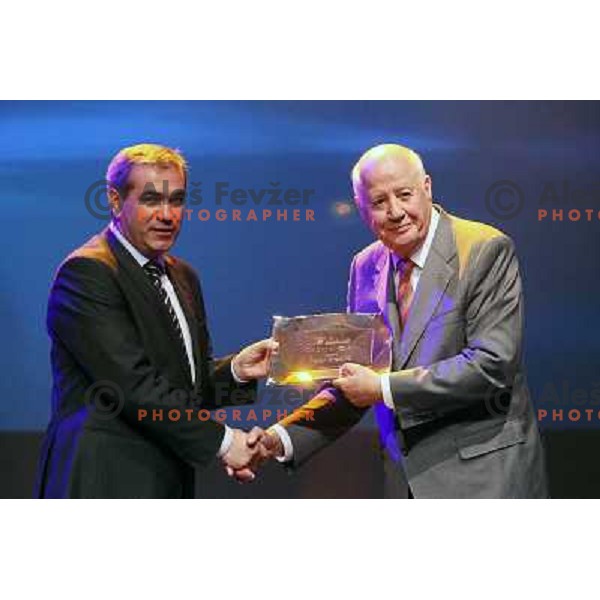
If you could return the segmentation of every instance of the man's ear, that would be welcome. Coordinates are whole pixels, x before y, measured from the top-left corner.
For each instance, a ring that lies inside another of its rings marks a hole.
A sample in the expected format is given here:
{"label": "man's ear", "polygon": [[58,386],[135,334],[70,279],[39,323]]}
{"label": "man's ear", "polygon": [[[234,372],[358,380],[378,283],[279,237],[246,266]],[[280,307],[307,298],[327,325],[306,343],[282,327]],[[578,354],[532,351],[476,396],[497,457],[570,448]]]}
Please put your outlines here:
{"label": "man's ear", "polygon": [[107,194],[111,210],[114,216],[118,216],[119,213],[122,207],[121,199],[118,191],[114,188],[111,187],[107,189]]}
{"label": "man's ear", "polygon": [[368,214],[366,213],[365,206],[364,202],[359,195],[355,193],[354,198],[355,205],[358,212],[363,221],[364,221],[368,224]]}
{"label": "man's ear", "polygon": [[429,197],[432,197],[432,180],[430,175],[426,173],[424,180],[424,187]]}

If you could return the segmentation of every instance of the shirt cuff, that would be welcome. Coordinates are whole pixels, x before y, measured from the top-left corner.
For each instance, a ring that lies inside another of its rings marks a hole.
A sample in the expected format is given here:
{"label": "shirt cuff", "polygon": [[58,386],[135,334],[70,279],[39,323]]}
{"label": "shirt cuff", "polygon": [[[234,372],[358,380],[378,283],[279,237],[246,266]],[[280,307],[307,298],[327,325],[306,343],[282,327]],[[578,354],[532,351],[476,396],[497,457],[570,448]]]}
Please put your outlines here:
{"label": "shirt cuff", "polygon": [[286,429],[282,426],[278,424],[273,424],[269,429],[275,432],[275,434],[279,436],[284,450],[283,456],[276,456],[275,458],[277,461],[282,463],[291,461],[293,458],[293,445],[289,434]]}
{"label": "shirt cuff", "polygon": [[233,430],[229,426],[225,425],[225,429],[223,438],[219,449],[217,453],[217,457],[221,458],[227,453],[233,441]]}
{"label": "shirt cuff", "polygon": [[382,374],[381,377],[381,388],[383,399],[384,404],[389,408],[395,412],[395,407],[391,390],[390,379],[389,374]]}
{"label": "shirt cuff", "polygon": [[245,380],[240,378],[236,373],[233,364],[233,359],[230,364],[231,372],[232,375],[235,381],[240,384],[249,383],[249,380]]}

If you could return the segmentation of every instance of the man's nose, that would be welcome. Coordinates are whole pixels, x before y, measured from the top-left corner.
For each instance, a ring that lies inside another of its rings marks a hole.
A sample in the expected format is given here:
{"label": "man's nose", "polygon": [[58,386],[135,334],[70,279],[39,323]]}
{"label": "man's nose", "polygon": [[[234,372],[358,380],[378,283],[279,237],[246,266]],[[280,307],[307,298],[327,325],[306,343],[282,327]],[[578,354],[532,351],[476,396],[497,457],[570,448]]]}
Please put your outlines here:
{"label": "man's nose", "polygon": [[163,202],[160,207],[157,213],[157,217],[162,221],[172,221],[174,217],[173,212],[173,207],[168,204],[167,202]]}
{"label": "man's nose", "polygon": [[404,217],[405,213],[402,203],[399,199],[393,196],[389,199],[388,208],[388,218],[395,220],[400,220]]}

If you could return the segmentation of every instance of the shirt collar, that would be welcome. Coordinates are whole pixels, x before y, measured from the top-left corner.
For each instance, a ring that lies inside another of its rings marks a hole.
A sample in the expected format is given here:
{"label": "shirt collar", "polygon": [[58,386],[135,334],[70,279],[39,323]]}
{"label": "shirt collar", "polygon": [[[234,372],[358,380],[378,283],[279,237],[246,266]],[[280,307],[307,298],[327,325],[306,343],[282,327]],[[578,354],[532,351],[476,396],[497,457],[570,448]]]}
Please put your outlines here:
{"label": "shirt collar", "polygon": [[131,243],[120,231],[118,227],[114,221],[111,221],[109,225],[110,231],[114,234],[117,239],[132,256],[141,267],[144,267],[146,263],[147,263],[151,260],[141,253],[138,249],[134,247]]}
{"label": "shirt collar", "polygon": [[[419,269],[423,269],[434,238],[435,233],[439,222],[439,214],[436,208],[432,207],[428,232],[424,241],[413,253],[410,257],[410,259]],[[393,263],[396,268],[398,267],[398,263],[402,260],[399,256],[392,252],[392,257]]]}

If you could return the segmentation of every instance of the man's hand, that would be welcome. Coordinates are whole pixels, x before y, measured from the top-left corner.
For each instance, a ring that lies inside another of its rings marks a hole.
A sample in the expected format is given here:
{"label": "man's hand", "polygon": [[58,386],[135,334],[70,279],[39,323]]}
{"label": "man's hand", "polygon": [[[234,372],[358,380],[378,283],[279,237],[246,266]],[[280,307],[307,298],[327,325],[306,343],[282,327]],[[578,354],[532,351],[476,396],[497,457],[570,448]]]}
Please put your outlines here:
{"label": "man's hand", "polygon": [[264,463],[268,459],[278,456],[283,456],[284,452],[282,443],[278,435],[274,432],[269,432],[264,430],[259,427],[254,427],[246,437],[246,444],[249,450],[255,452],[255,457],[252,462],[251,467],[245,467],[240,469],[236,469],[226,464],[226,470],[228,475],[242,482],[252,481],[255,477],[255,473],[258,467]]}
{"label": "man's hand", "polygon": [[283,445],[280,438],[274,430],[264,430],[256,426],[248,433],[247,442],[248,446],[253,447],[259,444],[262,446],[262,454],[268,459],[283,456],[284,452]]}
{"label": "man's hand", "polygon": [[340,369],[340,377],[331,383],[341,391],[348,400],[355,406],[361,408],[369,407],[381,400],[382,400],[381,381],[381,377],[372,370],[364,366],[353,363],[345,363]]}
{"label": "man's hand", "polygon": [[248,381],[266,376],[269,372],[272,353],[276,352],[279,344],[270,338],[255,343],[241,350],[233,359],[233,368],[239,379]]}
{"label": "man's hand", "polygon": [[248,444],[248,434],[239,429],[233,429],[233,439],[229,448],[222,458],[228,474],[236,473],[236,479],[244,482],[251,481],[255,478],[255,472],[258,466],[268,458],[268,452],[264,450],[262,445],[255,442],[251,445]]}

